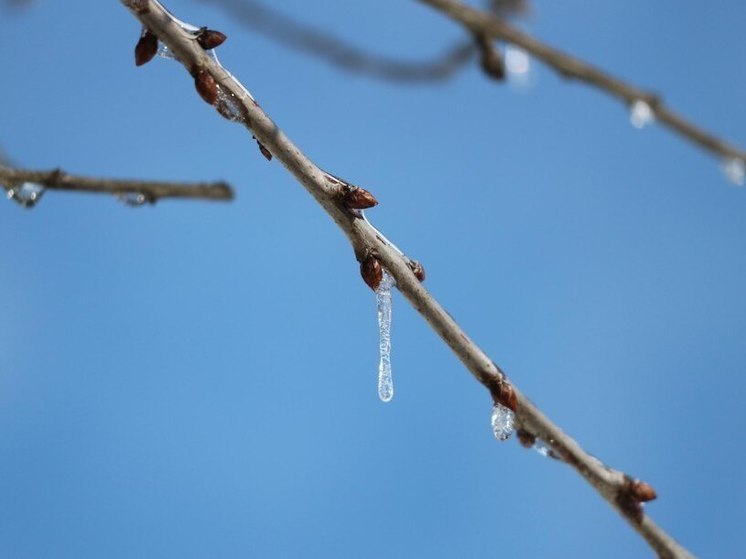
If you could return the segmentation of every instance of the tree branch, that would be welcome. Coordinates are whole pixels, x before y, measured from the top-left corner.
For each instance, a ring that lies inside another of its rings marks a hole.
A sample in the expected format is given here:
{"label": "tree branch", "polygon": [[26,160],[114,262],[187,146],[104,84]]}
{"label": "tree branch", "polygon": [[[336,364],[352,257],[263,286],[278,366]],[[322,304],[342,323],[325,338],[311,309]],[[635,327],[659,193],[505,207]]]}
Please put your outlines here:
{"label": "tree branch", "polygon": [[746,162],[746,151],[720,139],[666,107],[661,97],[653,93],[645,91],[621,80],[581,60],[560,51],[518,30],[493,14],[470,7],[456,0],[419,0],[459,22],[473,33],[485,34],[499,40],[517,45],[557,71],[560,75],[569,79],[576,79],[605,92],[629,106],[638,101],[643,101],[649,105],[658,121],[679,135],[702,148],[724,159],[737,159]]}
{"label": "tree branch", "polygon": [[143,201],[152,203],[163,198],[181,198],[228,201],[233,199],[234,195],[230,186],[225,182],[203,183],[185,183],[94,178],[68,174],[60,169],[45,171],[28,170],[13,168],[0,164],[0,185],[4,185],[7,190],[25,183],[33,183],[50,190],[60,190],[118,195],[134,194],[142,196]]}
{"label": "tree branch", "polygon": [[467,41],[455,44],[433,60],[420,62],[396,60],[365,52],[358,47],[333,36],[326,32],[297,21],[262,3],[255,0],[212,0],[209,4],[219,4],[237,20],[246,26],[254,29],[267,37],[297,50],[309,53],[345,70],[365,74],[375,78],[396,82],[411,83],[433,82],[447,79],[464,66],[472,57],[475,50],[471,42]]}
{"label": "tree branch", "polygon": [[153,35],[165,44],[195,79],[195,85],[202,98],[216,108],[220,114],[245,125],[263,148],[276,157],[317,201],[348,237],[358,261],[368,264],[373,257],[395,278],[398,289],[452,350],[477,380],[487,388],[494,401],[514,410],[522,442],[538,437],[550,446],[553,454],[576,469],[648,542],[661,558],[691,558],[690,554],[645,514],[641,503],[653,499],[655,494],[651,487],[605,465],[588,453],[554,424],[529,400],[509,383],[505,374],[467,335],[421,284],[424,273],[422,268],[405,256],[376,229],[349,203],[349,194],[355,186],[320,169],[282,132],[241,84],[220,65],[212,51],[205,51],[196,40],[199,34],[198,28],[184,24],[175,18],[156,0],[121,0]]}

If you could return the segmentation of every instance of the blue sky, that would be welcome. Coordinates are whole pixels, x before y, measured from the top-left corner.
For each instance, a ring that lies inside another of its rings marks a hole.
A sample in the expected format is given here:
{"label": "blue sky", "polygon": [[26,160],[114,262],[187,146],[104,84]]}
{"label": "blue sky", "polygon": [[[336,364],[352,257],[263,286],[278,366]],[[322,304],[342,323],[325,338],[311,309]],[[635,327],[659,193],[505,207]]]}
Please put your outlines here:
{"label": "blue sky", "polygon": [[[175,180],[228,180],[238,191],[233,204],[170,200],[133,210],[106,196],[50,192],[33,211],[0,204],[0,441],[0,556],[17,559],[44,557],[648,557],[647,545],[569,468],[490,435],[490,398],[400,296],[394,294],[393,361],[396,396],[386,405],[376,396],[377,336],[374,296],[359,278],[358,265],[342,234],[277,162],[266,163],[245,130],[220,118],[195,94],[190,77],[179,65],[161,59],[135,69],[132,53],[140,28],[119,2],[38,2],[16,13],[0,7],[4,77],[0,95],[0,147],[18,165],[111,177]],[[220,29],[230,37],[220,49],[221,62],[245,84],[282,129],[319,165],[374,192],[381,204],[367,215],[392,241],[427,267],[429,289],[526,394],[582,445],[607,463],[652,483],[660,496],[648,512],[696,555],[725,558],[741,547],[744,451],[737,435],[744,423],[746,192],[725,182],[715,159],[657,126],[640,131],[631,127],[624,107],[604,95],[538,67],[535,86],[527,90],[492,83],[471,66],[446,83],[404,86],[352,75],[251,33],[208,2],[175,0],[166,5],[183,20]],[[737,144],[746,145],[743,29],[746,6],[738,2],[536,2],[530,30],[543,39],[664,96],[673,108]],[[380,54],[425,60],[460,38],[462,30],[417,2],[394,0],[361,3],[288,0],[276,7]]]}

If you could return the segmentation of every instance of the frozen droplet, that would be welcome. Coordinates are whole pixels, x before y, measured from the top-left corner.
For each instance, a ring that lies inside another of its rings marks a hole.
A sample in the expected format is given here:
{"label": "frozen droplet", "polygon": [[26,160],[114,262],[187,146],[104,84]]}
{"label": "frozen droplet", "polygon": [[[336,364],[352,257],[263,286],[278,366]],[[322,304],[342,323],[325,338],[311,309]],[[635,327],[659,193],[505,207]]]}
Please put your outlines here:
{"label": "frozen droplet", "polygon": [[519,47],[512,45],[505,46],[505,67],[510,82],[522,88],[528,88],[534,84],[536,78],[530,56],[527,51]]}
{"label": "frozen droplet", "polygon": [[395,283],[393,278],[384,269],[382,280],[376,292],[377,311],[379,330],[379,352],[380,356],[378,380],[378,395],[383,402],[389,402],[393,397],[394,392],[390,357],[391,349],[391,339],[392,297],[391,290]]}
{"label": "frozen droplet", "polygon": [[515,415],[513,411],[499,403],[495,403],[492,410],[491,423],[494,436],[501,441],[505,441],[512,435],[514,428],[514,423]]}
{"label": "frozen droplet", "polygon": [[543,456],[548,457],[552,456],[554,454],[551,448],[547,443],[540,439],[537,439],[534,444],[533,448],[537,452]]}
{"label": "frozen droplet", "polygon": [[641,129],[655,121],[655,114],[651,106],[647,102],[638,99],[630,105],[630,120],[632,125],[637,129]]}
{"label": "frozen droplet", "polygon": [[158,50],[156,54],[161,57],[167,59],[176,59],[176,57],[172,50],[162,42],[159,42]]}
{"label": "frozen droplet", "polygon": [[731,158],[723,162],[722,169],[728,181],[737,186],[743,186],[746,178],[746,165],[742,159],[738,158]]}
{"label": "frozen droplet", "polygon": [[218,86],[218,93],[215,105],[216,110],[225,118],[234,122],[244,122],[244,109],[239,99],[231,93],[226,91],[222,87]]}
{"label": "frozen droplet", "polygon": [[117,194],[117,198],[124,204],[131,207],[138,207],[142,206],[148,202],[151,201],[148,196],[141,192],[133,192],[122,192]]}
{"label": "frozen droplet", "polygon": [[45,191],[45,188],[41,185],[29,182],[24,182],[19,185],[8,187],[6,193],[7,199],[14,201],[25,208],[32,208],[38,203]]}

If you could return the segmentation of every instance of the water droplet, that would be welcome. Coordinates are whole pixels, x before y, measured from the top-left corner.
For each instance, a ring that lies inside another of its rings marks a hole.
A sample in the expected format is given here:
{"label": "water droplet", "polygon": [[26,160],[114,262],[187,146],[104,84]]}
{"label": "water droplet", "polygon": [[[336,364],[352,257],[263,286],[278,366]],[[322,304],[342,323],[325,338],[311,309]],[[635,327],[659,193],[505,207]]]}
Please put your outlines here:
{"label": "water droplet", "polygon": [[393,383],[390,357],[391,351],[391,339],[392,297],[391,290],[395,283],[394,279],[384,270],[382,280],[376,292],[377,309],[379,330],[379,350],[380,356],[378,382],[378,394],[380,399],[384,402],[389,402],[393,397],[394,390]]}
{"label": "water droplet", "polygon": [[501,441],[505,441],[512,435],[514,428],[514,423],[515,415],[513,411],[506,407],[498,403],[495,403],[492,410],[491,423],[494,436]]}
{"label": "water droplet", "polygon": [[532,65],[530,56],[527,51],[513,45],[507,45],[505,48],[505,66],[510,83],[512,83],[521,88],[529,88],[536,82],[536,75]]}
{"label": "water droplet", "polygon": [[637,129],[641,129],[654,122],[655,120],[655,114],[651,106],[647,102],[638,99],[630,105],[630,120],[632,125]]}
{"label": "water droplet", "polygon": [[39,201],[45,192],[45,188],[41,185],[29,182],[24,182],[22,184],[8,188],[6,192],[7,199],[14,201],[25,208],[33,208]]}
{"label": "water droplet", "polygon": [[117,198],[124,204],[130,207],[138,207],[142,206],[147,203],[153,201],[143,193],[139,192],[123,192],[118,194],[117,193]]}
{"label": "water droplet", "polygon": [[742,159],[738,158],[731,158],[723,162],[722,169],[728,181],[737,186],[743,186],[746,178],[746,165]]}

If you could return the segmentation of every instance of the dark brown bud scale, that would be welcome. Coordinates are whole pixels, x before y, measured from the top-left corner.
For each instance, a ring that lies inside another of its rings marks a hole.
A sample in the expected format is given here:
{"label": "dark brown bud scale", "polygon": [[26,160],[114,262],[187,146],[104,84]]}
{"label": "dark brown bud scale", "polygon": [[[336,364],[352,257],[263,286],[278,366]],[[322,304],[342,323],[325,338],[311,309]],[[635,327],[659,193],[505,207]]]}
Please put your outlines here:
{"label": "dark brown bud scale", "polygon": [[208,72],[204,70],[199,70],[195,76],[195,88],[202,98],[209,104],[214,105],[218,96],[218,87],[212,75]]}
{"label": "dark brown bud scale", "polygon": [[532,448],[536,441],[536,436],[531,433],[527,431],[519,428],[516,432],[516,436],[520,443],[524,448]]}
{"label": "dark brown bud scale", "polygon": [[371,255],[369,255],[362,261],[360,270],[362,278],[371,289],[375,291],[377,290],[383,278],[383,269],[378,259]]}
{"label": "dark brown bud scale", "polygon": [[257,143],[260,151],[265,158],[269,161],[271,161],[273,157],[271,153],[262,143],[257,140]]}
{"label": "dark brown bud scale", "polygon": [[426,276],[424,268],[420,262],[414,260],[410,260],[408,264],[417,279],[421,282],[425,281]]}
{"label": "dark brown bud scale", "polygon": [[345,206],[350,209],[361,210],[370,208],[376,206],[378,203],[375,197],[368,191],[359,187],[353,186],[344,194],[342,200]]}
{"label": "dark brown bud scale", "polygon": [[517,397],[511,385],[506,381],[502,381],[500,384],[496,394],[493,391],[493,398],[498,403],[506,407],[514,412],[517,412]]}
{"label": "dark brown bud scale", "polygon": [[197,36],[197,41],[204,50],[210,50],[222,44],[227,39],[226,35],[219,31],[203,28]]}
{"label": "dark brown bud scale", "polygon": [[647,483],[639,480],[633,480],[629,487],[629,492],[632,499],[638,502],[646,502],[654,500],[657,498],[657,494],[653,487]]}
{"label": "dark brown bud scale", "polygon": [[158,40],[156,36],[147,29],[142,35],[138,41],[135,48],[135,62],[138,67],[143,65],[152,60],[156,55],[158,48]]}

